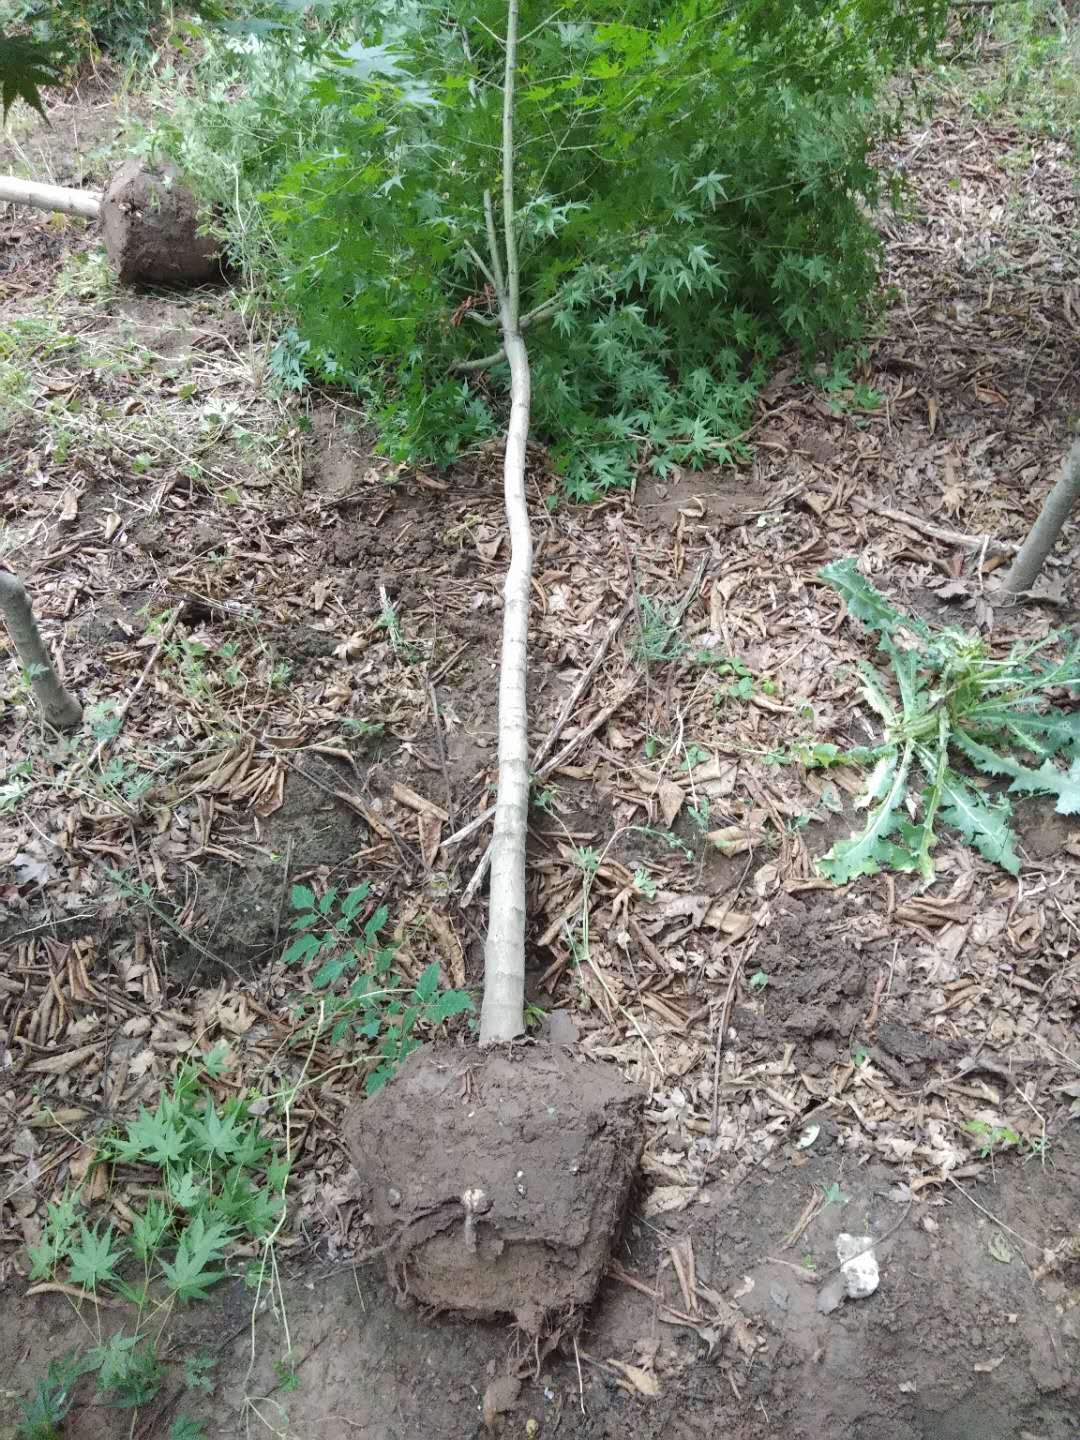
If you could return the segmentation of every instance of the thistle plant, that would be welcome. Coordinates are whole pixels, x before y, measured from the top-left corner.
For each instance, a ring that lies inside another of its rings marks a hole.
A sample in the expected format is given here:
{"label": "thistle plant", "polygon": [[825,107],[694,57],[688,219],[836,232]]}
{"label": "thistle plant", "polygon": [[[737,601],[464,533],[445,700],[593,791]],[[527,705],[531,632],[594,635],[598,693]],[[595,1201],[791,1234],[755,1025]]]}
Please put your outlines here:
{"label": "thistle plant", "polygon": [[[934,629],[918,618],[903,614],[860,573],[853,558],[825,566],[819,575],[843,597],[850,614],[878,636],[878,649],[886,658],[892,681],[864,660],[857,663],[862,698],[884,726],[880,744],[846,749],[822,742],[801,748],[800,759],[813,766],[849,763],[871,767],[868,780],[855,806],[868,812],[864,827],[834,846],[818,864],[823,874],[839,884],[888,868],[917,872],[927,884],[933,879],[937,823],[945,824],[986,858],[1015,874],[1020,866],[1011,822],[1011,794],[1053,795],[1059,814],[1080,814],[1080,712],[1062,708],[1051,701],[1080,685],[1080,641],[1066,632],[1016,646],[1003,658],[994,657],[981,637],[957,628]],[[1008,781],[1007,792],[986,790],[971,772]]]}

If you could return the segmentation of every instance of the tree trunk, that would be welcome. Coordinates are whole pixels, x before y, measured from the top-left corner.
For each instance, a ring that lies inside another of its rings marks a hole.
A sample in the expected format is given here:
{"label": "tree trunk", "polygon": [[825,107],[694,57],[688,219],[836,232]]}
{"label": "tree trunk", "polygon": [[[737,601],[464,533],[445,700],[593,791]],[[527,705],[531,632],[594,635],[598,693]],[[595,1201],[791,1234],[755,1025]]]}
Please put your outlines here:
{"label": "tree trunk", "polygon": [[525,464],[530,405],[530,374],[526,347],[520,335],[505,334],[504,341],[511,371],[511,410],[504,461],[504,492],[512,555],[505,583],[498,716],[499,742],[499,775],[492,845],[489,921],[485,952],[485,974],[480,1035],[481,1045],[512,1039],[523,1032],[526,889],[525,862],[530,783],[526,682],[532,543],[525,485]]}
{"label": "tree trunk", "polygon": [[511,408],[504,457],[504,497],[512,552],[505,584],[498,715],[499,773],[492,847],[488,932],[485,949],[485,974],[480,1029],[481,1046],[512,1040],[524,1031],[525,926],[526,922],[526,844],[530,786],[527,699],[527,646],[532,564],[532,543],[525,483],[525,470],[531,395],[529,361],[521,330],[518,253],[515,233],[513,120],[519,0],[509,0],[503,104],[502,187],[503,234],[501,258],[490,193],[484,195],[491,274],[498,301],[505,353],[511,370]]}
{"label": "tree trunk", "polygon": [[80,216],[91,220],[99,218],[102,196],[98,191],[72,189],[8,176],[0,176],[0,202],[27,205],[48,211]]}
{"label": "tree trunk", "polygon": [[1072,446],[1064,462],[1061,475],[1048,495],[1036,520],[1013,562],[1003,583],[1003,589],[1006,596],[1015,597],[1031,589],[1060,534],[1080,491],[1080,439]]}
{"label": "tree trunk", "polygon": [[59,729],[73,729],[81,720],[82,708],[77,699],[64,689],[58,677],[49,652],[41,637],[26,590],[17,577],[9,571],[0,570],[0,607],[35,696],[47,721]]}

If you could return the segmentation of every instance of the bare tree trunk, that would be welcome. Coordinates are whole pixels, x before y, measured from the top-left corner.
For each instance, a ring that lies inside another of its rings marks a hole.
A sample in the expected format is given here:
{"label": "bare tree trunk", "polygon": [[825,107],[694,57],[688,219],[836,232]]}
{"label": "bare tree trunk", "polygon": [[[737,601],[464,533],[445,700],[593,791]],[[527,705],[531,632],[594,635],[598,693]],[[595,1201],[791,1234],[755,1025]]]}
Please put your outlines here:
{"label": "bare tree trunk", "polygon": [[98,218],[102,198],[100,192],[89,190],[77,190],[10,176],[0,176],[0,202],[27,205],[48,211],[81,216],[90,220]]}
{"label": "bare tree trunk", "polygon": [[532,544],[525,485],[525,469],[531,394],[529,363],[520,323],[519,263],[514,224],[514,162],[513,117],[519,0],[509,0],[503,106],[503,269],[490,194],[484,195],[492,278],[498,300],[505,353],[511,370],[511,408],[504,458],[504,494],[512,557],[505,583],[499,698],[499,773],[492,847],[488,935],[485,950],[485,975],[480,1030],[481,1046],[510,1040],[523,1033],[526,902],[526,842],[530,786],[526,680]]}
{"label": "bare tree trunk", "polygon": [[1047,497],[1037,518],[1014,560],[1003,583],[1003,590],[1006,595],[1014,597],[1030,590],[1055,544],[1080,492],[1080,439],[1072,446],[1064,462],[1061,475]]}
{"label": "bare tree trunk", "polygon": [[26,590],[17,577],[9,571],[0,570],[0,612],[4,617],[21,661],[29,677],[32,689],[46,720],[59,729],[71,729],[81,721],[82,707],[74,696],[64,689],[58,677],[50,654],[41,637]]}

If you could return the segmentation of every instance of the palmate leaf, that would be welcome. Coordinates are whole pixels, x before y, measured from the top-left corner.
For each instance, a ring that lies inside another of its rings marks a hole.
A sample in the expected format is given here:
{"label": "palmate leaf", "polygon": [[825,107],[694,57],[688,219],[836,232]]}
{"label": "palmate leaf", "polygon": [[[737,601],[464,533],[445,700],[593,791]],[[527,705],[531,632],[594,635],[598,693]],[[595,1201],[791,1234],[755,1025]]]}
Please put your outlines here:
{"label": "palmate leaf", "polygon": [[874,875],[886,864],[899,871],[916,869],[919,862],[911,850],[895,843],[890,837],[900,828],[903,817],[901,806],[906,790],[914,748],[909,744],[901,754],[895,750],[879,762],[870,779],[860,803],[870,803],[872,807],[866,826],[846,840],[837,842],[818,863],[819,870],[836,884],[845,884],[861,875]]}
{"label": "palmate leaf", "polygon": [[956,731],[952,740],[966,757],[982,772],[995,776],[1007,776],[1011,779],[1010,793],[1052,794],[1056,796],[1056,809],[1058,813],[1068,815],[1080,813],[1080,758],[1074,759],[1067,772],[1048,759],[1037,769],[1026,766],[976,741],[961,731]]}
{"label": "palmate leaf", "polygon": [[955,829],[987,859],[1013,874],[1019,873],[1020,863],[1013,847],[1014,837],[1009,824],[1011,806],[1004,796],[989,802],[951,770],[947,769],[942,779],[940,811],[941,820]]}
{"label": "palmate leaf", "polygon": [[58,82],[59,73],[55,63],[52,46],[48,43],[25,37],[8,35],[0,28],[0,102],[4,121],[12,104],[20,97],[46,119],[40,96],[40,87]]}
{"label": "palmate leaf", "polygon": [[160,1261],[162,1271],[169,1285],[181,1300],[207,1299],[207,1289],[225,1276],[226,1271],[209,1269],[210,1265],[221,1257],[233,1233],[228,1224],[220,1220],[207,1221],[202,1214],[197,1214],[182,1232],[173,1263]]}
{"label": "palmate leaf", "polygon": [[856,559],[849,557],[831,563],[818,572],[819,578],[825,581],[840,594],[852,616],[870,628],[887,636],[902,628],[927,638],[931,635],[929,629],[923,622],[902,613],[858,571]]}
{"label": "palmate leaf", "polygon": [[73,1246],[69,1257],[70,1277],[72,1283],[93,1291],[103,1282],[115,1280],[117,1268],[124,1255],[125,1247],[117,1242],[112,1226],[89,1228],[83,1222],[80,1226],[80,1236],[78,1244]]}

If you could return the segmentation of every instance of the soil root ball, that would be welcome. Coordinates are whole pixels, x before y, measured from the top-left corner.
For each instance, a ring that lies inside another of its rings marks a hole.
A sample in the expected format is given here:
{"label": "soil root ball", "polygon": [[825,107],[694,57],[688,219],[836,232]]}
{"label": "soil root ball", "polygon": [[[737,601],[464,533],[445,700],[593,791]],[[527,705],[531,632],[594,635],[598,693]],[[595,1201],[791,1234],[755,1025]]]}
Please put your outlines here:
{"label": "soil root ball", "polygon": [[385,1249],[390,1275],[398,1290],[425,1304],[481,1320],[510,1314],[529,1336],[546,1335],[574,1320],[592,1301],[618,1231],[642,1151],[644,1095],[610,1067],[575,1057],[559,1047],[529,1044],[485,1053],[426,1045],[411,1055],[391,1083],[352,1110],[344,1122],[347,1144],[368,1193],[376,1245]]}
{"label": "soil root ball", "polygon": [[181,286],[201,284],[222,277],[216,240],[200,232],[202,224],[197,201],[170,167],[157,174],[146,169],[137,158],[127,161],[116,174],[102,201],[101,218],[107,252],[121,283]]}

